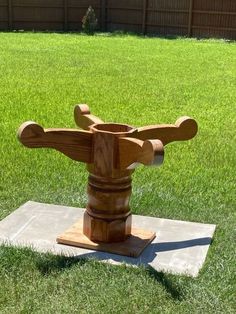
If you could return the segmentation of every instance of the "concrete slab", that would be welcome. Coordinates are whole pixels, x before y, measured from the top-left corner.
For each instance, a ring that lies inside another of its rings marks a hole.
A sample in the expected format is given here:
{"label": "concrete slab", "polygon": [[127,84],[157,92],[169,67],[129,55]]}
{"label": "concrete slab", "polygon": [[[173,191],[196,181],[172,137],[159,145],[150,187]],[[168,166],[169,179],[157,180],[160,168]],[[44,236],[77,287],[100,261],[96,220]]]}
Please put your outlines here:
{"label": "concrete slab", "polygon": [[41,252],[48,252],[81,258],[95,258],[105,262],[116,264],[125,263],[129,265],[151,265],[155,270],[196,277],[205,260],[209,246],[215,230],[215,225],[197,223],[133,215],[133,225],[138,228],[146,229],[157,233],[157,235],[153,242],[148,246],[138,258],[127,257],[114,254],[95,251],[58,244],[56,242],[56,237],[77,221],[83,217],[84,209],[40,203],[29,201],[0,222],[0,243],[5,243],[17,246],[30,246],[35,250]]}

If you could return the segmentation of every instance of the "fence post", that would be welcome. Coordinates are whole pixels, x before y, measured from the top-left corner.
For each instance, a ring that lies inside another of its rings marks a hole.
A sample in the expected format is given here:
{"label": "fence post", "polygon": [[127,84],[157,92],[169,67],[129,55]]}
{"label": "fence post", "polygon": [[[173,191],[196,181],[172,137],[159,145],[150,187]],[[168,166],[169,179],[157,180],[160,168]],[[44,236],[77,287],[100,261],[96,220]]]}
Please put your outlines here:
{"label": "fence post", "polygon": [[68,0],[64,0],[64,28],[63,26],[65,32],[66,31],[68,30]]}
{"label": "fence post", "polygon": [[146,28],[147,16],[147,10],[148,0],[143,0],[143,12],[142,27],[142,32],[145,36],[146,32]]}
{"label": "fence post", "polygon": [[188,31],[187,36],[190,37],[192,36],[192,26],[193,10],[193,0],[190,0],[189,5],[189,12],[188,27]]}
{"label": "fence post", "polygon": [[8,0],[8,29],[11,30],[13,29],[13,25],[12,14],[12,0]]}
{"label": "fence post", "polygon": [[106,11],[106,0],[101,0],[100,4],[101,12],[101,29],[102,31],[106,31],[106,22],[107,24],[106,18],[107,20]]}

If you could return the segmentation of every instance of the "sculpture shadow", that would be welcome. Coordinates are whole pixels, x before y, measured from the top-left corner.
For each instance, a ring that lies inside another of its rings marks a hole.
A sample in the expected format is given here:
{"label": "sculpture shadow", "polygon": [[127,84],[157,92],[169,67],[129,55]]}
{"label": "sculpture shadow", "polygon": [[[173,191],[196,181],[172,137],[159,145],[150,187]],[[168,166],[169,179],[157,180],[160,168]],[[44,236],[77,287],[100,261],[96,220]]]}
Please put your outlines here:
{"label": "sculpture shadow", "polygon": [[56,255],[52,256],[51,254],[42,256],[36,260],[36,265],[39,271],[45,276],[53,275],[63,271],[76,265],[82,265],[86,263],[89,259],[96,259],[105,261],[112,260],[119,263],[125,263],[138,266],[144,266],[147,274],[157,282],[162,285],[168,294],[174,299],[181,301],[183,297],[181,290],[174,282],[174,281],[170,279],[168,274],[165,274],[161,271],[157,271],[151,267],[150,263],[157,257],[158,257],[158,253],[182,249],[197,246],[203,246],[208,245],[212,242],[212,238],[208,237],[203,237],[190,240],[172,242],[158,243],[151,243],[143,252],[138,258],[127,257],[105,252],[99,251],[95,251],[72,257],[68,257],[60,255]]}
{"label": "sculpture shadow", "polygon": [[79,258],[95,258],[101,260],[112,260],[119,263],[125,263],[135,265],[147,265],[153,262],[156,257],[158,258],[158,253],[170,251],[183,249],[192,247],[197,246],[203,246],[210,245],[212,241],[212,237],[205,237],[199,238],[189,240],[170,242],[156,243],[152,243],[146,247],[140,256],[136,258],[132,257],[118,255],[110,253],[99,251],[95,251],[87,253],[77,256]]}
{"label": "sculpture shadow", "polygon": [[[68,257],[60,255],[50,255],[51,256],[41,257],[37,256],[35,263],[37,268],[43,276],[47,277],[50,276],[56,276],[60,273],[68,269],[69,269],[75,265],[79,265],[82,266],[90,259],[86,258],[82,258]],[[167,293],[174,299],[181,301],[183,298],[180,290],[172,280],[167,277],[169,276],[163,273],[164,272],[159,272],[155,271],[152,267],[148,266],[145,269],[146,273],[157,282],[162,285]],[[113,267],[119,267],[118,265]]]}
{"label": "sculpture shadow", "polygon": [[150,266],[149,265],[146,269],[147,274],[157,282],[163,286],[166,292],[167,293],[174,299],[180,301],[182,301],[184,298],[181,289],[174,281],[169,278],[168,279],[168,275],[162,272],[159,272],[154,269]]}
{"label": "sculpture shadow", "polygon": [[65,270],[74,266],[75,265],[82,265],[86,263],[86,259],[82,258],[78,259],[79,258],[70,257],[59,255],[46,254],[38,256],[37,257],[35,263],[37,268],[43,276],[46,276],[55,275]]}
{"label": "sculpture shadow", "polygon": [[189,240],[171,242],[157,243],[151,243],[142,253],[138,258],[135,258],[97,251],[92,252],[88,253],[78,256],[78,258],[94,258],[105,261],[112,260],[118,263],[123,263],[130,264],[136,266],[144,266],[149,276],[155,279],[159,283],[163,286],[166,291],[172,298],[180,301],[184,299],[180,288],[171,280],[167,274],[163,273],[163,271],[157,271],[150,265],[156,257],[158,259],[158,253],[176,250],[184,249],[197,246],[204,246],[209,245],[213,242],[211,237],[203,237]]}

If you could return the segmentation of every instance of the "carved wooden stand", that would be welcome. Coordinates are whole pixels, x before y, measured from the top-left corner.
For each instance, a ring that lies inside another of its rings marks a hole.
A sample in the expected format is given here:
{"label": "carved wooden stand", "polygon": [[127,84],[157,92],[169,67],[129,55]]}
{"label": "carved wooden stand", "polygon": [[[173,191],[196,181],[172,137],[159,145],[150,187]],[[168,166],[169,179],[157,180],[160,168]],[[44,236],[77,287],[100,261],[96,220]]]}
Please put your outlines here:
{"label": "carved wooden stand", "polygon": [[28,147],[33,148],[45,147],[54,148],[74,160],[86,163],[89,172],[88,183],[88,201],[83,221],[77,223],[57,238],[58,243],[71,245],[136,257],[140,254],[143,250],[155,237],[155,233],[148,231],[132,228],[131,222],[132,218],[129,205],[129,201],[131,194],[131,176],[137,164],[152,165],[161,165],[164,158],[164,146],[170,142],[175,141],[189,140],[197,134],[197,123],[189,117],[182,117],[173,125],[157,125],[135,128],[124,124],[106,123],[91,114],[88,105],[76,105],[74,113],[76,124],[84,130],[70,129],[44,129],[39,125],[33,122],[26,122],[19,128],[18,135],[20,142]]}

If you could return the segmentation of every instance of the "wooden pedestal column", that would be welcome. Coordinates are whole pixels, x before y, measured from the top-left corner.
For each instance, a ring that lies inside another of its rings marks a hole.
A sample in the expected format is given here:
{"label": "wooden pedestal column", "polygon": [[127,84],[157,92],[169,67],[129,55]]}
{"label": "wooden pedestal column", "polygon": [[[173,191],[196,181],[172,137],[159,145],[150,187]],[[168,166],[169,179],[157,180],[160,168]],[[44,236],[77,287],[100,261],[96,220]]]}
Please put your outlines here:
{"label": "wooden pedestal column", "polygon": [[126,240],[131,233],[131,214],[129,205],[129,201],[131,194],[131,176],[112,178],[105,178],[90,174],[88,181],[88,202],[84,216],[83,231],[86,236],[93,241],[98,242],[118,242]]}
{"label": "wooden pedestal column", "polygon": [[76,223],[56,239],[59,243],[137,257],[154,238],[155,232],[137,229],[132,226],[132,218],[129,203],[131,192],[131,176],[136,167],[140,164],[148,165],[161,165],[164,159],[164,146],[170,142],[192,139],[197,134],[197,125],[194,119],[187,117],[179,118],[174,125],[155,125],[138,128],[134,128],[125,124],[105,123],[100,119],[92,115],[87,105],[76,105],[75,110],[75,120],[78,126],[85,130],[69,129],[44,129],[39,125],[33,122],[26,122],[20,128],[18,134],[19,139],[25,146],[33,148],[44,147],[54,148],[74,160],[86,163],[89,174],[87,191],[88,195],[88,201],[83,220]]}
{"label": "wooden pedestal column", "polygon": [[83,231],[92,241],[99,242],[118,242],[126,240],[131,233],[131,216],[129,204],[129,200],[131,195],[131,178],[132,170],[119,170],[114,167],[119,162],[118,149],[118,140],[134,133],[136,130],[130,126],[110,123],[106,124],[94,124],[90,128],[94,135],[94,157],[93,164],[88,166],[89,175],[87,192],[88,194],[88,202],[85,213]]}

